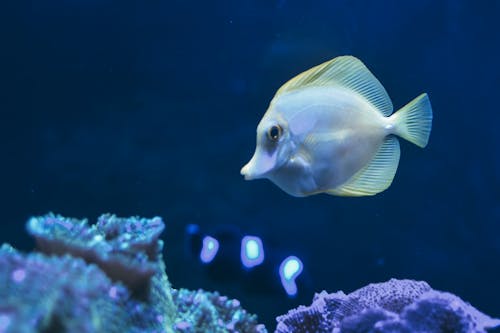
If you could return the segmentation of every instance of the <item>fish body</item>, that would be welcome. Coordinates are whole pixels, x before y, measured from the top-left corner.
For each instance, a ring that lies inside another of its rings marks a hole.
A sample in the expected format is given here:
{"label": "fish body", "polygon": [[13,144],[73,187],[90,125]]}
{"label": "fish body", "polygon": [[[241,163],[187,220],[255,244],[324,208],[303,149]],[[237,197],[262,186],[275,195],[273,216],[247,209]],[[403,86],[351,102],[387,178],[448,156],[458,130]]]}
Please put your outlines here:
{"label": "fish body", "polygon": [[267,178],[289,194],[295,196],[304,196],[320,193],[345,196],[375,195],[389,187],[397,169],[400,153],[399,143],[396,136],[402,137],[422,147],[426,146],[430,133],[432,118],[432,109],[426,93],[421,95],[393,115],[392,103],[384,88],[359,59],[351,56],[342,56],[308,70],[289,81],[279,89],[257,128],[257,146],[253,157],[240,171],[248,179]]}

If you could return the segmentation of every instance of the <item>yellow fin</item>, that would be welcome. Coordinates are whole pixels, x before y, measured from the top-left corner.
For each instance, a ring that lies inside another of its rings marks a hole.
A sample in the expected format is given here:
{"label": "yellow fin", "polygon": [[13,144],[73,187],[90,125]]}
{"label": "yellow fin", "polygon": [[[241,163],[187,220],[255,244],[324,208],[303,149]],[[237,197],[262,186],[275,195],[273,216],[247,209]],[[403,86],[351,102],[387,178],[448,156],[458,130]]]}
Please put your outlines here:
{"label": "yellow fin", "polygon": [[328,194],[343,196],[363,196],[374,195],[383,191],[388,188],[391,184],[398,166],[400,155],[400,151],[399,142],[397,138],[393,136],[388,136],[371,162],[340,187],[327,191]]}
{"label": "yellow fin", "polygon": [[431,130],[433,117],[431,104],[427,94],[423,93],[402,108],[391,117],[395,123],[395,134],[398,135],[422,148],[426,146],[428,142]]}
{"label": "yellow fin", "polygon": [[337,86],[346,88],[353,91],[364,97],[384,115],[389,116],[393,110],[393,105],[385,89],[382,85],[360,60],[352,56],[340,56],[310,69],[298,75],[284,84],[276,93],[276,97],[283,93],[306,87],[315,86]]}

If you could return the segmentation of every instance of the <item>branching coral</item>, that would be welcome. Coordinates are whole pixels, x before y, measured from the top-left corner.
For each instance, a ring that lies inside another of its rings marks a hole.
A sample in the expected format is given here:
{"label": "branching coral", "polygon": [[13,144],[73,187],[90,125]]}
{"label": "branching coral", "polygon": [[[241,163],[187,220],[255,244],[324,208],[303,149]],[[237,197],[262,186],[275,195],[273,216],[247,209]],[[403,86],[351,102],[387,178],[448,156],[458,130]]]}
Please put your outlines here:
{"label": "branching coral", "polygon": [[278,317],[277,333],[325,332],[332,333],[381,333],[390,332],[443,333],[450,332],[477,333],[484,332],[489,328],[500,326],[500,320],[491,318],[477,310],[454,295],[433,290],[427,283],[408,280],[400,280],[392,279],[386,283],[371,284],[347,295],[341,291],[331,294],[324,292],[316,294],[311,305],[307,307],[303,306],[289,311],[286,315]]}

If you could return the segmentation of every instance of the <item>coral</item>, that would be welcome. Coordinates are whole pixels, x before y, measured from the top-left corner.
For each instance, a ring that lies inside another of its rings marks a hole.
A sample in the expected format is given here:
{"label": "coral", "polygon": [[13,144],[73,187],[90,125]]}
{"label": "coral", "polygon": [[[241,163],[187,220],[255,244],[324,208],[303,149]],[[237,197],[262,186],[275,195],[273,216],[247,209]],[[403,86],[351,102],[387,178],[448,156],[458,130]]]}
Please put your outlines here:
{"label": "coral", "polygon": [[22,254],[5,243],[0,250],[0,332],[118,332],[123,333],[152,332],[267,332],[263,326],[257,324],[256,317],[246,313],[236,300],[230,300],[215,293],[180,291],[172,289],[167,277],[162,256],[163,242],[158,238],[165,227],[161,218],[119,218],[111,214],[102,215],[95,225],[89,225],[86,220],[80,220],[49,214],[45,216],[30,218],[26,228],[36,238],[38,246],[43,253]]}
{"label": "coral", "polygon": [[133,290],[145,288],[157,270],[156,262],[161,252],[162,243],[157,241],[165,226],[160,217],[149,219],[132,217],[127,219],[119,218],[113,215],[107,214],[101,216],[95,225],[89,226],[86,219],[81,220],[48,214],[42,217],[32,217],[27,224],[27,229],[30,234],[35,237],[39,250],[48,254],[63,254],[68,253],[84,259],[88,262],[97,264],[111,278],[116,281],[122,281]]}
{"label": "coral", "polygon": [[1,332],[94,332],[107,330],[118,331],[124,328],[127,323],[127,313],[123,305],[128,298],[128,290],[120,284],[113,284],[109,278],[95,265],[87,265],[83,260],[74,258],[68,255],[60,257],[50,257],[40,254],[23,255],[8,245],[3,245],[0,250],[0,297],[2,301],[0,307],[0,325],[4,328]]}
{"label": "coral", "polygon": [[410,280],[400,280],[392,279],[384,283],[370,284],[347,295],[340,291],[329,295],[324,291],[314,296],[313,302],[309,307],[301,306],[277,318],[277,333],[296,332],[361,333],[418,332],[425,333],[452,332],[477,333],[484,332],[488,329],[500,326],[500,320],[490,318],[456,296],[448,293],[433,290],[427,283]]}
{"label": "coral", "polygon": [[236,300],[231,300],[224,296],[220,296],[217,292],[209,293],[201,290],[195,291],[181,289],[172,291],[173,298],[178,307],[178,312],[175,324],[177,330],[183,332],[208,332],[217,333],[230,332],[261,333],[267,332],[264,325],[258,324],[256,316],[248,313],[240,307],[240,302]]}
{"label": "coral", "polygon": [[[237,300],[231,300],[215,292],[179,290],[172,289],[167,277],[162,256],[163,241],[158,238],[165,227],[161,218],[119,218],[111,214],[102,215],[94,226],[85,221],[49,214],[45,216],[30,218],[26,229],[35,237],[41,253],[22,254],[5,243],[0,250],[0,332],[82,332],[159,333],[236,332],[266,333],[265,327],[257,322],[257,317],[246,312]],[[454,295],[434,290],[425,282],[393,279],[385,283],[371,284],[347,295],[341,291],[331,294],[324,292],[315,295],[311,306],[301,306],[277,318],[277,333],[298,332],[359,333],[414,332],[421,333],[456,332],[479,333],[500,325],[500,320],[488,317]]]}

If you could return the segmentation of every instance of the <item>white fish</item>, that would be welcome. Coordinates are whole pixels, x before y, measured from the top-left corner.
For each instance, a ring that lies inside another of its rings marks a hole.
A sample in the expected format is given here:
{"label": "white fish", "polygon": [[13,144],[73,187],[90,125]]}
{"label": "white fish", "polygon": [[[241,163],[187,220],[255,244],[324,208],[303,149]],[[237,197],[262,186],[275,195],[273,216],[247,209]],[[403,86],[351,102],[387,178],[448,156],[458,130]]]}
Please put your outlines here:
{"label": "white fish", "polygon": [[427,146],[432,124],[432,108],[427,94],[422,94],[392,115],[393,105],[385,89],[359,59],[351,56],[341,56],[310,69],[287,82],[277,91],[267,111],[258,125],[256,149],[252,159],[240,170],[247,180],[265,178],[269,179],[287,193],[298,197],[321,193],[344,196],[359,196],[374,195],[387,189],[391,184],[399,163],[400,149],[397,135],[421,147]]}

